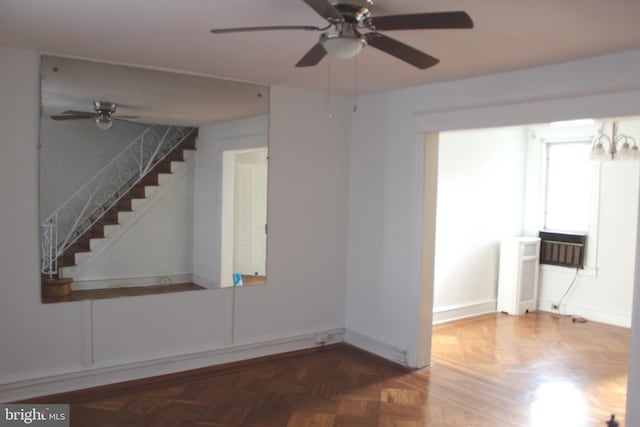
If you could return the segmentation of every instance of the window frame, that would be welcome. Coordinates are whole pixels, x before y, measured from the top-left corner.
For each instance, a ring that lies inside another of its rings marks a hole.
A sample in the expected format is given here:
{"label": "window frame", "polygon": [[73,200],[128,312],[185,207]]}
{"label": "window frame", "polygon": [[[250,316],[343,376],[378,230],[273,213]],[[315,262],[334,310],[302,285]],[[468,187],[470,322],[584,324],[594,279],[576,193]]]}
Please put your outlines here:
{"label": "window frame", "polygon": [[[590,143],[597,134],[599,126],[596,124],[592,126],[553,129],[555,128],[536,129],[535,138],[540,148],[540,172],[539,183],[540,187],[539,202],[539,230],[544,230],[546,223],[546,206],[549,184],[547,170],[549,144]],[[598,239],[600,192],[600,177],[601,167],[600,162],[592,161],[591,188],[589,224],[585,249],[584,268],[578,272],[582,275],[597,276],[597,255]],[[545,264],[540,267],[545,270],[556,270],[565,271],[572,268]],[[576,230],[553,230],[571,232]]]}

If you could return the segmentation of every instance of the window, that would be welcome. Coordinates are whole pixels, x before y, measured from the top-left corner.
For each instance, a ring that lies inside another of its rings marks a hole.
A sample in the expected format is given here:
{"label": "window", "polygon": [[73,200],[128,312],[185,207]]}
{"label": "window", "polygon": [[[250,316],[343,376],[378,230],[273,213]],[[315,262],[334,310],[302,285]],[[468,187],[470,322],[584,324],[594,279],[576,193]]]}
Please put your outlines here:
{"label": "window", "polygon": [[540,230],[551,230],[569,235],[575,233],[587,235],[583,257],[584,273],[596,275],[597,253],[598,219],[600,167],[598,162],[590,161],[591,140],[598,130],[593,127],[580,127],[569,129],[547,129],[537,132],[537,138],[542,147],[541,178],[542,190],[540,200],[541,205]]}
{"label": "window", "polygon": [[592,207],[593,193],[593,162],[588,160],[591,147],[590,141],[579,141],[577,142],[547,142],[546,147],[546,175],[544,209],[544,229],[551,230],[589,232]]}

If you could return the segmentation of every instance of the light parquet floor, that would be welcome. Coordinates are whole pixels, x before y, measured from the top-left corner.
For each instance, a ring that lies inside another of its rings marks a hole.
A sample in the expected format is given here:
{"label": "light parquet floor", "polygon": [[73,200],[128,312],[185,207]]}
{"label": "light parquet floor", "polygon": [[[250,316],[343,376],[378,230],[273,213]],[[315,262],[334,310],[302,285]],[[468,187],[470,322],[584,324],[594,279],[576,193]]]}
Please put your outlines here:
{"label": "light parquet floor", "polygon": [[228,427],[233,426],[269,427],[278,426],[374,427],[458,426],[471,427],[507,426],[526,427],[580,427],[603,426],[613,412],[624,426],[629,330],[595,323],[574,323],[568,318],[545,313],[530,313],[523,316],[496,314],[435,326],[433,338],[433,367],[417,371],[411,371],[347,345],[330,346],[322,351],[297,354],[290,357],[246,363],[219,370],[197,371],[190,375],[172,376],[152,380],[70,393],[33,400],[40,403],[71,403],[72,426]]}

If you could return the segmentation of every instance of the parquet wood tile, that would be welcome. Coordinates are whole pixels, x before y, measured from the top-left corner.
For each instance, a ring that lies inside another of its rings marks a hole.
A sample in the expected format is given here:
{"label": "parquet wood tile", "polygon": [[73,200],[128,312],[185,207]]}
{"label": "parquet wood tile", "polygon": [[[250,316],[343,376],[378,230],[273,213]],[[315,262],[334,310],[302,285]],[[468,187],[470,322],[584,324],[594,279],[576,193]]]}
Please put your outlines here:
{"label": "parquet wood tile", "polygon": [[603,425],[612,412],[624,424],[629,337],[629,330],[595,323],[574,323],[569,318],[543,313],[531,313],[521,316],[494,314],[436,326],[433,337],[433,364],[431,368],[413,371],[347,345],[332,346],[312,352],[304,352],[122,384],[34,399],[38,403],[70,403],[72,426],[232,427],[312,427],[417,427],[487,427],[491,426],[538,427],[590,427]]}

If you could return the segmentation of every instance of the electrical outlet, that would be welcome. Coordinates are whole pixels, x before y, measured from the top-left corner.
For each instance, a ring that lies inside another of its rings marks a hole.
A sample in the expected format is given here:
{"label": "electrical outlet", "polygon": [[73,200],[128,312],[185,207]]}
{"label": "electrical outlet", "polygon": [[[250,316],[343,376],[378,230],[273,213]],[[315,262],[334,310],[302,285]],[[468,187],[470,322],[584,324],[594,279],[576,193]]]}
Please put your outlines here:
{"label": "electrical outlet", "polygon": [[552,310],[559,311],[559,306],[556,304],[552,304],[551,307]]}

